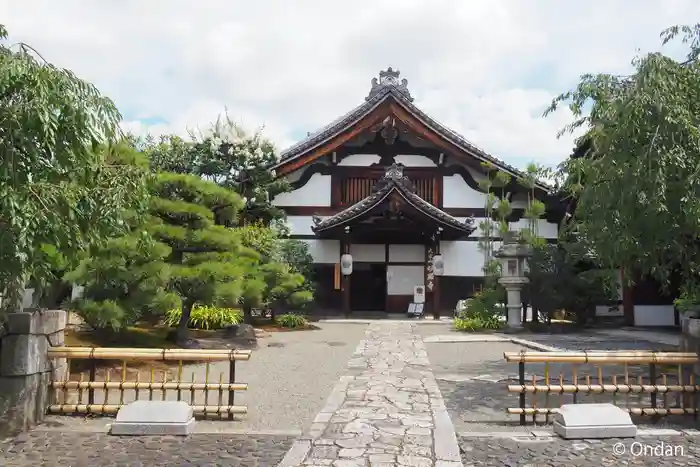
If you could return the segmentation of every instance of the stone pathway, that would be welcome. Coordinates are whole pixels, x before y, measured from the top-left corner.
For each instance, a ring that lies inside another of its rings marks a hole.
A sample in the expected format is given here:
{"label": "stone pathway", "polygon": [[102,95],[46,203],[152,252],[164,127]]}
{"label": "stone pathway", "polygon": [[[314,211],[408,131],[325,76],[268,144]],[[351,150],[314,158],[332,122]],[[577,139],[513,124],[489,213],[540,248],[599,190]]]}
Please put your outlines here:
{"label": "stone pathway", "polygon": [[425,467],[463,467],[454,429],[430,366],[422,339],[415,329],[416,325],[403,322],[374,323],[369,324],[365,340],[361,342],[349,364],[350,374],[342,377],[327,400],[326,406],[317,416],[307,436],[297,440],[278,467],[321,466],[350,467],[391,467],[402,466]]}

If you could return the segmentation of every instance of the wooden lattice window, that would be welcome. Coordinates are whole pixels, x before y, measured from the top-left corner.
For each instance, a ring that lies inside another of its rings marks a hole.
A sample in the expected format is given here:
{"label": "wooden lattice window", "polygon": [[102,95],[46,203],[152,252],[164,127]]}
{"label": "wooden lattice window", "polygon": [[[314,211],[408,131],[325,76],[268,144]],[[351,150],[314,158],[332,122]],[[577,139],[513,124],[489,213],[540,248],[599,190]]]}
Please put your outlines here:
{"label": "wooden lattice window", "polygon": [[[342,180],[341,185],[341,201],[344,206],[348,206],[358,202],[370,195],[377,179],[371,178],[350,177]],[[436,205],[437,195],[435,188],[435,181],[433,177],[423,178],[411,179],[418,195],[425,200]]]}

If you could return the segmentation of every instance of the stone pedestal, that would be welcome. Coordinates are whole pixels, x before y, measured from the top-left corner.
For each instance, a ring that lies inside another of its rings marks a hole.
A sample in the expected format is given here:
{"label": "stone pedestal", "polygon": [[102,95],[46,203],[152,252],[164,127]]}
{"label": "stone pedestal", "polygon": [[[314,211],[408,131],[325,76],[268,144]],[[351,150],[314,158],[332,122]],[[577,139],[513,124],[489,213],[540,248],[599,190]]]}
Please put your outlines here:
{"label": "stone pedestal", "polygon": [[612,404],[606,403],[594,403],[592,404],[568,404],[562,405],[554,421],[553,429],[554,433],[566,439],[591,439],[636,437],[637,429],[633,423],[628,412]]}
{"label": "stone pedestal", "polygon": [[61,310],[28,310],[9,314],[6,326],[7,333],[0,340],[0,436],[11,436],[28,429],[42,421],[49,405],[49,383],[52,379],[64,375],[66,370],[66,359],[49,359],[47,353],[50,346],[64,346],[64,332],[66,325],[66,313]]}
{"label": "stone pedestal", "polygon": [[119,436],[130,435],[160,436],[167,435],[186,436],[192,432],[195,422],[192,406],[183,401],[147,401],[143,400],[133,402],[124,406],[118,411],[115,422],[111,425],[110,434]]}
{"label": "stone pedestal", "polygon": [[525,277],[502,277],[498,282],[503,285],[507,293],[507,301],[506,305],[507,313],[507,324],[509,329],[514,330],[522,329],[522,310],[521,291],[524,285],[530,281]]}

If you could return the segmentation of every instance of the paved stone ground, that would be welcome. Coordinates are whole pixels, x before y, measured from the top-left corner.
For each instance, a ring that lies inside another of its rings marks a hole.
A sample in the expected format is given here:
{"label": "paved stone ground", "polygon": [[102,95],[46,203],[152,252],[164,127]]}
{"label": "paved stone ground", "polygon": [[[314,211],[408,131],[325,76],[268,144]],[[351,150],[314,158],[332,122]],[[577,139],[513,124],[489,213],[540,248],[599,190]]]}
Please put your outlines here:
{"label": "paved stone ground", "polygon": [[5,467],[133,467],[163,465],[183,467],[225,466],[238,467],[272,467],[281,460],[294,441],[294,437],[197,434],[186,437],[159,436],[137,437],[117,437],[102,433],[88,433],[45,431],[34,431],[15,439],[0,442],[0,466]]}
{"label": "paved stone ground", "polygon": [[432,374],[422,339],[415,329],[417,325],[403,322],[370,324],[364,341],[360,343],[354,357],[349,363],[350,370],[359,370],[359,374],[350,374],[341,378],[328,399],[326,406],[316,417],[308,436],[297,441],[280,465],[288,467],[330,465],[338,467],[370,466],[461,467],[460,456],[453,425],[446,410],[440,391]]}
{"label": "paved stone ground", "polygon": [[638,437],[634,439],[584,440],[570,441],[557,438],[524,438],[519,440],[512,438],[484,438],[460,437],[459,442],[464,466],[535,467],[574,467],[633,466],[667,467],[674,466],[700,466],[700,437],[675,436],[673,437]]}

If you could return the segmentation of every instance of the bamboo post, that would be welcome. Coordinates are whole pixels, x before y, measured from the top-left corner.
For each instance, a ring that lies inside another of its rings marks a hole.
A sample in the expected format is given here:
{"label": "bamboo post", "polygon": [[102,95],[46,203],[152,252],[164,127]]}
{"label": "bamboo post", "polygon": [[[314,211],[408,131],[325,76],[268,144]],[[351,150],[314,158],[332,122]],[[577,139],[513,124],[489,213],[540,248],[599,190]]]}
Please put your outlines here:
{"label": "bamboo post", "polygon": [[[179,360],[178,362],[177,375],[177,381],[179,384],[182,380],[183,366],[183,360]],[[183,400],[181,398],[181,390],[178,383],[177,396],[177,400],[179,401]]]}
{"label": "bamboo post", "polygon": [[127,374],[127,361],[123,359],[122,363],[121,380],[120,389],[119,387],[120,395],[120,400],[119,404],[122,405],[124,404],[124,391],[123,384],[126,380]]}
{"label": "bamboo post", "polygon": [[[537,409],[537,396],[536,381],[536,377],[534,374],[532,377],[532,383],[535,388],[535,389],[532,393],[532,407],[533,409]],[[536,425],[537,421],[536,417],[537,415],[537,411],[535,410],[532,415],[532,419],[533,425]]]}
{"label": "bamboo post", "polygon": [[[205,366],[205,384],[209,384],[210,372],[210,364],[208,361]],[[204,405],[207,406],[208,404],[209,396],[209,392],[206,388],[204,391]]]}
{"label": "bamboo post", "polygon": [[191,374],[191,378],[192,386],[190,390],[190,405],[195,405],[196,402],[195,397],[196,395],[194,387],[195,379],[195,375],[193,371]]}
{"label": "bamboo post", "polygon": [[[650,362],[649,367],[649,377],[651,381],[651,385],[655,388],[657,383],[656,364]],[[651,392],[650,397],[651,406],[653,409],[657,409],[657,392]],[[654,421],[658,421],[658,416],[655,415],[652,419]]]}
{"label": "bamboo post", "polygon": [[[229,365],[229,383],[234,385],[236,374],[236,363],[235,359],[231,359]],[[234,391],[229,389],[228,402],[228,406],[234,406]],[[229,412],[229,420],[234,420],[234,414]],[[524,421],[524,417],[522,417],[520,422]],[[522,397],[524,401],[524,394]],[[524,378],[523,381],[524,383]]]}
{"label": "bamboo post", "polygon": [[[549,363],[545,363],[545,383],[548,387],[550,385],[549,368]],[[545,392],[545,407],[549,407],[549,398],[550,392],[549,390]],[[549,422],[549,413],[545,414],[545,423],[548,424]]]}
{"label": "bamboo post", "polygon": [[152,367],[150,370],[150,377],[149,396],[149,401],[153,401],[153,391],[154,393],[153,387],[155,380],[155,368]]}
{"label": "bamboo post", "polygon": [[[109,404],[108,398],[109,394],[109,388],[105,387],[104,393],[103,404],[105,406]],[[106,375],[105,378],[105,382],[109,383],[111,379],[111,369],[107,369]]]}
{"label": "bamboo post", "polygon": [[[78,404],[83,405],[83,401],[84,389],[81,387],[78,390]],[[82,383],[84,382],[84,374],[82,371],[79,378],[79,382],[82,387]],[[67,402],[64,398],[64,403]]]}
{"label": "bamboo post", "polygon": [[[89,381],[96,381],[96,377],[97,363],[96,359],[94,357],[94,348],[89,357],[90,366]],[[95,398],[94,389],[90,389],[88,393],[88,405],[95,405]]]}

